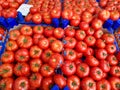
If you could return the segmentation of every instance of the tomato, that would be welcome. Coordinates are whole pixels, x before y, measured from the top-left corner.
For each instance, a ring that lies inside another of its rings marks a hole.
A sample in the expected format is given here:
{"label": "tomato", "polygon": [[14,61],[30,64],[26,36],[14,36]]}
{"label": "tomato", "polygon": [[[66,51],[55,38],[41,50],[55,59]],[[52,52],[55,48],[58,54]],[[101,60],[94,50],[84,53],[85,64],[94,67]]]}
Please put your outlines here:
{"label": "tomato", "polygon": [[20,32],[19,30],[11,30],[9,33],[9,39],[12,40],[17,40],[18,36],[19,38]]}
{"label": "tomato", "polygon": [[71,76],[69,76],[67,80],[67,85],[70,89],[71,90],[79,90],[80,88],[80,80],[77,76],[73,75]]}
{"label": "tomato", "polygon": [[106,51],[110,54],[114,54],[116,51],[116,46],[113,44],[107,44],[105,50],[106,48]]}
{"label": "tomato", "polygon": [[84,90],[96,90],[96,83],[93,79],[89,77],[87,77],[83,78],[83,80],[81,82],[81,88]]}
{"label": "tomato", "polygon": [[30,57],[33,58],[40,58],[40,57],[42,53],[42,49],[35,45],[36,46],[32,46],[30,49]]}
{"label": "tomato", "polygon": [[114,56],[116,55],[107,55],[109,56],[105,59],[109,62],[109,64],[113,66],[113,65],[117,65],[118,63],[118,61],[116,57]]}
{"label": "tomato", "polygon": [[43,78],[42,81],[42,87],[41,85],[42,89],[43,90],[50,90],[50,88],[51,88],[53,84],[53,80],[52,77],[45,77],[47,78]]}
{"label": "tomato", "polygon": [[33,73],[30,77],[29,82],[31,87],[38,88],[41,86],[42,79],[42,75],[39,73]]}
{"label": "tomato", "polygon": [[32,38],[29,36],[20,35],[17,40],[17,43],[19,47],[24,48],[30,48],[32,46],[33,42]]}
{"label": "tomato", "polygon": [[79,26],[80,22],[80,16],[77,14],[73,14],[72,19],[70,21],[70,25],[73,26]]}
{"label": "tomato", "polygon": [[89,29],[89,24],[86,22],[81,22],[79,25],[79,26],[81,30],[85,30],[85,31]]}
{"label": "tomato", "polygon": [[14,0],[20,4],[24,3],[25,0]]}
{"label": "tomato", "polygon": [[30,70],[33,72],[39,72],[42,65],[42,60],[38,59],[32,59],[30,62]]}
{"label": "tomato", "polygon": [[8,1],[6,1],[2,3],[2,7],[5,9],[8,9],[10,5]]}
{"label": "tomato", "polygon": [[64,30],[61,28],[56,28],[55,30],[54,28],[53,34],[55,38],[59,39],[63,38],[64,34]]}
{"label": "tomato", "polygon": [[120,67],[118,66],[112,66],[110,69],[110,73],[111,75],[116,77],[120,77]]}
{"label": "tomato", "polygon": [[90,7],[85,10],[89,12],[92,14],[96,13],[95,12],[95,7],[90,6]]}
{"label": "tomato", "polygon": [[62,18],[69,20],[72,18],[73,14],[74,13],[70,10],[63,10],[62,13]]}
{"label": "tomato", "polygon": [[66,60],[63,65],[62,68],[62,72],[67,76],[74,75],[76,71],[76,67],[75,63],[70,61]]}
{"label": "tomato", "polygon": [[94,29],[90,28],[84,32],[88,35],[93,35],[95,31]]}
{"label": "tomato", "polygon": [[18,49],[20,50],[16,51],[15,56],[15,60],[19,62],[27,62],[29,59],[29,53],[27,49]]}
{"label": "tomato", "polygon": [[102,38],[105,42],[107,44],[113,44],[114,42],[114,36],[111,34],[106,33],[106,34],[103,35]]}
{"label": "tomato", "polygon": [[2,64],[0,67],[0,76],[2,76],[4,78],[11,77],[13,74],[13,65],[11,64]]}
{"label": "tomato", "polygon": [[98,81],[96,85],[97,86],[97,90],[111,90],[111,86],[109,82],[110,81],[105,80],[107,79],[103,79],[99,81]]}
{"label": "tomato", "polygon": [[45,27],[39,26],[34,26],[33,29],[33,33],[38,34],[43,34],[44,28]]}
{"label": "tomato", "polygon": [[11,51],[6,51],[2,54],[1,59],[1,61],[4,63],[10,63],[14,62],[14,53]]}
{"label": "tomato", "polygon": [[6,10],[7,16],[6,14],[7,18],[16,18],[17,16],[17,10],[14,8],[10,8]]}
{"label": "tomato", "polygon": [[92,48],[88,47],[86,51],[83,53],[85,57],[86,56],[93,55],[94,54],[94,50]]}
{"label": "tomato", "polygon": [[31,7],[30,9],[30,13],[33,14],[38,13],[38,8],[36,7]]}
{"label": "tomato", "polygon": [[41,39],[38,44],[41,49],[47,49],[49,46],[49,42],[47,38],[41,38]]}
{"label": "tomato", "polygon": [[54,68],[53,68],[47,64],[43,64],[41,67],[40,71],[42,76],[44,77],[48,77],[53,75],[54,73]]}
{"label": "tomato", "polygon": [[21,34],[31,36],[33,32],[32,28],[30,26],[24,25],[26,26],[22,26],[20,30]]}
{"label": "tomato", "polygon": [[89,75],[90,68],[89,67],[86,63],[81,63],[77,65],[76,74],[81,78],[85,77]]}
{"label": "tomato", "polygon": [[38,44],[42,37],[43,39],[44,37],[44,36],[40,34],[34,34],[33,37],[33,43],[38,45]]}
{"label": "tomato", "polygon": [[52,10],[50,14],[52,18],[60,18],[61,15],[61,11],[57,9],[52,9]]}
{"label": "tomato", "polygon": [[17,2],[10,2],[9,6],[12,8],[18,9],[19,5]]}
{"label": "tomato", "polygon": [[104,49],[97,49],[95,54],[97,59],[106,59],[108,55],[106,50]]}
{"label": "tomato", "polygon": [[31,22],[32,18],[32,14],[29,13],[25,18],[26,23],[27,22]]}
{"label": "tomato", "polygon": [[47,37],[53,36],[53,34],[54,28],[49,26],[45,28],[44,31],[44,35]]}
{"label": "tomato", "polygon": [[0,90],[12,90],[13,86],[13,79],[11,78],[2,78],[4,79],[0,80]]}
{"label": "tomato", "polygon": [[103,71],[98,67],[93,67],[92,69],[91,67],[90,74],[91,78],[92,78],[97,81],[101,80],[103,77]]}
{"label": "tomato", "polygon": [[104,49],[106,47],[107,47],[105,43],[102,39],[97,39],[95,44],[97,48]]}
{"label": "tomato", "polygon": [[120,78],[114,77],[110,77],[109,81],[111,86],[111,89],[114,90],[119,90],[120,88]]}
{"label": "tomato", "polygon": [[30,86],[29,83],[28,78],[26,77],[18,77],[14,82],[14,90],[28,90],[29,86]]}
{"label": "tomato", "polygon": [[64,76],[57,74],[55,76],[54,74],[54,79],[55,85],[56,83],[59,87],[60,88],[62,89],[63,88],[66,86],[66,78],[65,80]]}
{"label": "tomato", "polygon": [[76,32],[74,28],[72,27],[66,27],[65,30],[65,36],[72,37],[76,36],[75,35],[75,31]]}
{"label": "tomato", "polygon": [[101,30],[97,30],[96,32],[95,30],[94,37],[97,38],[101,38],[103,34],[103,31]]}
{"label": "tomato", "polygon": [[77,51],[82,53],[86,51],[87,49],[87,44],[84,42],[83,41],[79,41],[78,43],[77,41],[76,48]]}
{"label": "tomato", "polygon": [[77,59],[80,59],[83,55],[83,53],[77,52],[76,51],[77,57]]}
{"label": "tomato", "polygon": [[100,60],[99,62],[99,66],[102,70],[102,71],[107,73],[108,72],[110,71],[110,65],[108,61],[104,60]]}
{"label": "tomato", "polygon": [[96,41],[95,37],[91,36],[86,36],[84,40],[88,47],[89,46],[94,46],[94,45]]}
{"label": "tomato", "polygon": [[75,38],[78,40],[84,40],[84,39],[86,36],[86,34],[84,30],[77,30],[75,33]]}
{"label": "tomato", "polygon": [[10,40],[6,43],[6,49],[9,51],[14,51],[18,49],[18,45],[17,45],[16,41]]}
{"label": "tomato", "polygon": [[50,15],[48,14],[44,14],[43,17],[43,21],[47,24],[51,24],[52,20]]}
{"label": "tomato", "polygon": [[120,15],[118,11],[116,10],[114,10],[110,12],[110,19],[112,19],[114,21],[119,19]]}
{"label": "tomato", "polygon": [[95,18],[94,20],[93,18],[91,25],[92,23],[92,28],[96,30],[99,30],[102,26],[103,22],[99,19]]}
{"label": "tomato", "polygon": [[102,19],[100,20],[104,21],[108,20],[110,16],[110,12],[107,10],[101,10],[99,14],[98,15],[99,19]]}
{"label": "tomato", "polygon": [[30,68],[28,64],[26,63],[17,63],[14,67],[14,74],[17,76],[28,76],[30,72]]}
{"label": "tomato", "polygon": [[63,49],[63,43],[61,41],[57,40],[55,40],[52,44],[51,42],[51,46],[50,46],[52,51],[58,53],[62,51]]}
{"label": "tomato", "polygon": [[32,21],[36,24],[40,24],[42,21],[42,17],[40,13],[35,13],[32,17]]}

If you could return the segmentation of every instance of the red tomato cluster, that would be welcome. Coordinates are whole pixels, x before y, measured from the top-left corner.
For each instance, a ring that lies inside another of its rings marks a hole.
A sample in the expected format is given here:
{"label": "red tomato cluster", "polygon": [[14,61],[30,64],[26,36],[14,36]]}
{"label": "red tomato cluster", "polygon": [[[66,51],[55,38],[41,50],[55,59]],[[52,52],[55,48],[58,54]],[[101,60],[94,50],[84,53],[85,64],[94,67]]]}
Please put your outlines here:
{"label": "red tomato cluster", "polygon": [[13,17],[11,18],[16,18],[17,14],[17,10],[19,6],[23,3],[24,3],[25,0],[0,0],[0,16],[4,16],[2,17],[7,18]]}
{"label": "red tomato cluster", "polygon": [[[14,30],[10,31],[9,35],[10,35],[9,39],[6,45],[6,50],[3,54],[1,58],[2,63],[3,63],[0,67],[0,75],[2,78],[0,82],[0,90],[34,90],[38,89],[43,90],[48,90],[53,86],[51,85],[57,84],[60,88],[61,89],[65,87],[66,85],[72,90],[120,90],[120,68],[118,62],[120,61],[115,57],[116,48],[114,44],[114,38],[113,34],[103,33],[102,29],[89,28],[88,30],[82,29],[75,30],[73,27],[68,27],[64,29],[60,28],[54,28],[50,26],[45,27],[39,26],[33,26],[35,27],[27,26],[25,25],[20,28],[20,30]],[[62,70],[62,74],[56,74],[56,69],[59,68]]]}

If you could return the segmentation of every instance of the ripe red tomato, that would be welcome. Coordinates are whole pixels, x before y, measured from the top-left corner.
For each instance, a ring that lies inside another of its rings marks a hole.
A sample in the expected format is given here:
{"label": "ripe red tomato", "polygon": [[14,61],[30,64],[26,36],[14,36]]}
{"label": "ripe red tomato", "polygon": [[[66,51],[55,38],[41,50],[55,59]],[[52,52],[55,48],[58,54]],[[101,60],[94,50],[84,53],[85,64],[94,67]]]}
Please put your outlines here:
{"label": "ripe red tomato", "polygon": [[61,28],[56,28],[55,30],[54,28],[53,34],[55,38],[59,39],[63,38],[64,34],[64,30]]}
{"label": "ripe red tomato", "polygon": [[42,17],[40,13],[35,13],[32,17],[32,21],[36,24],[40,24],[42,21]]}
{"label": "ripe red tomato", "polygon": [[11,30],[9,33],[10,36],[9,37],[10,40],[17,40],[18,36],[19,38],[20,32],[19,30]]}
{"label": "ripe red tomato", "polygon": [[39,72],[42,65],[42,61],[39,59],[32,59],[30,62],[30,70],[33,72]]}
{"label": "ripe red tomato", "polygon": [[60,18],[61,14],[61,11],[57,9],[53,8],[55,9],[52,9],[50,14],[52,18]]}
{"label": "ripe red tomato", "polygon": [[76,32],[74,28],[72,27],[66,27],[65,30],[65,36],[72,37],[76,36],[75,35],[75,31]]}
{"label": "ripe red tomato", "polygon": [[21,34],[31,36],[33,32],[32,27],[31,27],[27,25],[23,26],[22,26],[20,30]]}
{"label": "ripe red tomato", "polygon": [[101,30],[97,30],[96,32],[95,30],[94,37],[97,38],[101,38],[103,34],[103,31]]}
{"label": "ripe red tomato", "polygon": [[107,10],[101,10],[99,14],[98,15],[99,19],[102,19],[100,20],[104,21],[108,20],[110,16],[110,12]]}
{"label": "ripe red tomato", "polygon": [[81,22],[79,25],[79,26],[81,30],[85,30],[85,31],[89,29],[89,24],[86,22]]}
{"label": "ripe red tomato", "polygon": [[110,19],[112,19],[114,21],[119,19],[120,15],[118,11],[116,10],[114,10],[110,12]]}
{"label": "ripe red tomato", "polygon": [[76,67],[75,63],[70,61],[66,60],[63,65],[62,68],[62,72],[67,76],[74,75],[76,71]]}
{"label": "ripe red tomato", "polygon": [[26,63],[17,63],[14,67],[14,74],[17,76],[28,76],[30,72],[30,68],[28,64]]}
{"label": "ripe red tomato", "polygon": [[50,15],[49,14],[49,13],[45,14],[43,16],[43,21],[47,24],[51,24],[52,20]]}
{"label": "ripe red tomato", "polygon": [[96,30],[99,30],[102,26],[103,22],[99,19],[96,18],[92,20],[92,28]]}
{"label": "ripe red tomato", "polygon": [[44,28],[45,27],[39,26],[34,26],[33,29],[33,33],[36,34],[43,34]]}
{"label": "ripe red tomato", "polygon": [[75,75],[71,75],[73,76],[69,76],[67,80],[67,85],[70,89],[71,90],[79,90],[80,88],[80,79]]}
{"label": "ripe red tomato", "polygon": [[92,69],[91,67],[90,74],[91,78],[92,78],[97,81],[101,80],[103,77],[103,71],[98,67],[93,67]]}
{"label": "ripe red tomato", "polygon": [[46,37],[50,37],[54,35],[53,34],[54,28],[49,26],[44,29],[44,34]]}
{"label": "ripe red tomato", "polygon": [[4,9],[8,9],[10,5],[11,4],[7,1],[6,1],[1,4]]}
{"label": "ripe red tomato", "polygon": [[6,10],[6,14],[7,12],[6,17],[9,18],[16,18],[17,16],[17,10],[14,8],[10,8]]}
{"label": "ripe red tomato", "polygon": [[109,82],[110,81],[105,80],[107,79],[103,79],[99,81],[98,81],[96,85],[97,86],[97,90],[103,90],[101,89],[105,90],[103,89],[107,90],[111,90],[111,86]]}
{"label": "ripe red tomato", "polygon": [[89,67],[86,63],[81,63],[77,65],[76,74],[81,78],[85,77],[89,75],[90,68]]}
{"label": "ripe red tomato", "polygon": [[28,90],[29,86],[30,86],[29,83],[28,78],[26,77],[18,77],[14,82],[14,90]]}
{"label": "ripe red tomato", "polygon": [[108,57],[106,59],[109,63],[111,66],[117,65],[118,63],[118,61],[116,57],[114,56],[116,55],[108,55]]}
{"label": "ripe red tomato", "polygon": [[16,41],[10,40],[6,43],[6,49],[9,51],[16,51],[18,49],[18,45],[17,45]]}
{"label": "ripe red tomato", "polygon": [[53,75],[54,73],[54,68],[53,68],[47,64],[43,64],[41,67],[40,71],[42,76],[45,77],[49,77]]}
{"label": "ripe red tomato", "polygon": [[48,49],[49,45],[49,40],[46,38],[41,38],[41,39],[38,44],[41,49]]}
{"label": "ripe red tomato", "polygon": [[35,88],[39,88],[41,86],[42,80],[42,75],[39,73],[32,73],[32,75],[30,77],[29,82],[31,87]]}
{"label": "ripe red tomato", "polygon": [[94,46],[94,45],[96,41],[95,37],[91,36],[86,36],[84,40],[88,47],[89,46]]}
{"label": "ripe red tomato", "polygon": [[110,73],[111,75],[116,77],[120,77],[120,67],[118,66],[112,66],[110,69]]}
{"label": "ripe red tomato", "polygon": [[86,51],[83,53],[85,57],[86,56],[93,55],[94,54],[94,50],[92,48],[88,47]]}
{"label": "ripe red tomato", "polygon": [[89,28],[89,29],[85,31],[87,35],[93,35],[95,31],[95,30],[91,28]]}
{"label": "ripe red tomato", "polygon": [[72,18],[73,14],[72,10],[63,10],[62,13],[62,18],[69,20]]}
{"label": "ripe red tomato", "polygon": [[79,41],[78,43],[77,41],[76,48],[77,51],[82,53],[86,51],[87,49],[87,44],[84,42],[83,41]]}
{"label": "ripe red tomato", "polygon": [[33,37],[33,43],[38,45],[39,41],[43,38],[44,38],[44,36],[40,34],[34,34]]}
{"label": "ripe red tomato", "polygon": [[107,44],[105,49],[107,49],[105,50],[109,53],[107,54],[114,54],[116,51],[116,46],[113,44]]}
{"label": "ripe red tomato", "polygon": [[89,77],[85,77],[85,79],[84,77],[81,83],[81,88],[84,90],[96,90],[96,83],[93,79]]}
{"label": "ripe red tomato", "polygon": [[19,5],[17,2],[10,2],[9,5],[12,9],[13,8],[18,9]]}
{"label": "ripe red tomato", "polygon": [[70,21],[70,25],[73,26],[79,26],[80,22],[80,18],[79,14],[73,13],[73,15]]}
{"label": "ripe red tomato", "polygon": [[107,44],[113,44],[114,42],[114,36],[111,34],[105,33],[107,34],[103,34],[102,38],[105,42]]}
{"label": "ripe red tomato", "polygon": [[12,90],[13,86],[13,79],[11,78],[2,78],[4,79],[0,80],[0,90]]}
{"label": "ripe red tomato", "polygon": [[14,53],[11,51],[6,51],[2,54],[1,59],[1,61],[4,63],[10,63],[14,62]]}
{"label": "ripe red tomato", "polygon": [[106,47],[107,47],[105,43],[102,39],[97,39],[95,44],[97,48],[104,49]]}
{"label": "ripe red tomato", "polygon": [[78,40],[84,40],[84,39],[86,36],[86,34],[84,30],[77,30],[75,33],[75,38]]}
{"label": "ripe red tomato", "polygon": [[30,9],[30,13],[33,14],[38,13],[38,8],[34,6],[35,7],[31,7]]}
{"label": "ripe red tomato", "polygon": [[27,49],[18,49],[20,50],[16,51],[15,56],[15,60],[19,62],[27,62],[29,59],[29,53]]}
{"label": "ripe red tomato", "polygon": [[25,21],[27,22],[31,22],[32,20],[32,14],[30,13],[26,16],[25,17]]}
{"label": "ripe red tomato", "polygon": [[66,78],[65,80],[64,76],[57,74],[55,76],[54,74],[54,79],[55,85],[56,83],[59,87],[60,88],[62,89],[63,88],[66,86]]}

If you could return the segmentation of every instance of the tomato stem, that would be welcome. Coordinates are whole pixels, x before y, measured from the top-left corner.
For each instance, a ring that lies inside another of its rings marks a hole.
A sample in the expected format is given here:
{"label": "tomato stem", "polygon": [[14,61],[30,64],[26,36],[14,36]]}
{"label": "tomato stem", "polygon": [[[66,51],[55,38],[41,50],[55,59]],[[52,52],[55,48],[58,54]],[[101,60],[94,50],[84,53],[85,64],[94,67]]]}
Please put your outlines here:
{"label": "tomato stem", "polygon": [[84,72],[85,72],[85,69],[81,66],[80,65],[80,70]]}
{"label": "tomato stem", "polygon": [[105,84],[104,84],[100,86],[103,88],[105,88]]}
{"label": "tomato stem", "polygon": [[92,87],[93,85],[94,84],[90,82],[89,85],[89,87]]}
{"label": "tomato stem", "polygon": [[24,88],[25,86],[25,82],[21,82],[20,86]]}
{"label": "tomato stem", "polygon": [[0,86],[2,89],[5,89],[6,85],[6,83],[2,83]]}
{"label": "tomato stem", "polygon": [[74,80],[72,83],[73,86],[76,86],[77,84]]}
{"label": "tomato stem", "polygon": [[118,83],[116,83],[116,86],[119,90],[120,88],[120,84]]}

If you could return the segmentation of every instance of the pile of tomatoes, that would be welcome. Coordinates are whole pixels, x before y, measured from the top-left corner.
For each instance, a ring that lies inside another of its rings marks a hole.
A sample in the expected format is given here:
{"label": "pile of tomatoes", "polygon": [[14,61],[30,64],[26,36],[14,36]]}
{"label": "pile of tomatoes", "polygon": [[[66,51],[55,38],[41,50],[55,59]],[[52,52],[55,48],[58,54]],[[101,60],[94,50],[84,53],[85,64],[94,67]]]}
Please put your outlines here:
{"label": "pile of tomatoes", "polygon": [[[50,26],[45,27],[39,26],[34,26],[34,27],[23,25],[20,29],[12,30],[11,30],[9,34],[10,36],[8,41],[6,44],[6,51],[2,54],[1,58],[2,64],[0,67],[0,75],[2,78],[0,81],[0,90],[38,90],[36,89],[45,90],[50,90],[50,89],[54,84],[58,85],[60,89],[62,89],[67,85],[70,89],[71,90],[120,90],[120,70],[119,61],[116,57],[115,54],[116,50],[116,46],[112,43],[114,43],[114,37],[113,35],[108,33],[104,33],[102,28],[88,27],[88,29],[84,28],[75,29],[74,27],[68,27],[64,29],[60,28],[54,28]],[[55,72],[57,71],[60,70],[59,74]]]}
{"label": "pile of tomatoes", "polygon": [[17,16],[17,10],[22,3],[24,3],[25,0],[0,0],[0,16],[3,16],[5,18],[11,18],[9,17],[16,18]]}

